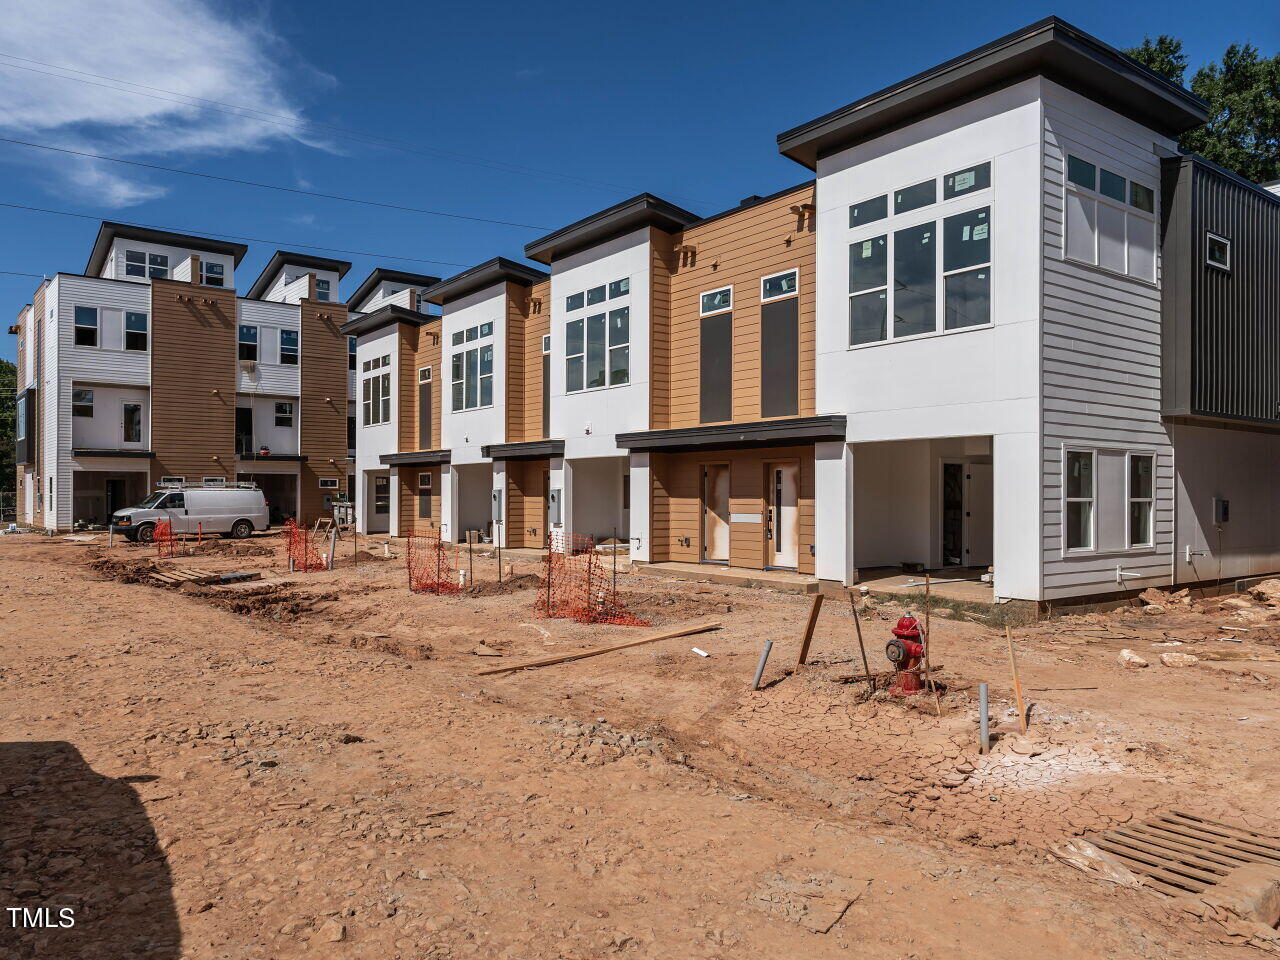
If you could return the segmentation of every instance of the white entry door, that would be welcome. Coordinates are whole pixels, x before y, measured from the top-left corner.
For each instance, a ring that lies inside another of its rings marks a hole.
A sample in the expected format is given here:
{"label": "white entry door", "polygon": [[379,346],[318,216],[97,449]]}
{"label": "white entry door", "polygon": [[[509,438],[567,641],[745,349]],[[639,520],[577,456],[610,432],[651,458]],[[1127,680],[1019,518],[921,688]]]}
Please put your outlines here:
{"label": "white entry door", "polygon": [[768,525],[767,531],[768,565],[772,567],[795,569],[798,563],[799,544],[798,491],[799,464],[795,462],[769,464],[767,469]]}
{"label": "white entry door", "polygon": [[993,468],[991,464],[968,463],[964,500],[965,518],[965,566],[989,566],[993,560]]}
{"label": "white entry door", "polygon": [[702,515],[702,562],[727,563],[730,555],[730,469],[728,464],[706,464],[703,468]]}

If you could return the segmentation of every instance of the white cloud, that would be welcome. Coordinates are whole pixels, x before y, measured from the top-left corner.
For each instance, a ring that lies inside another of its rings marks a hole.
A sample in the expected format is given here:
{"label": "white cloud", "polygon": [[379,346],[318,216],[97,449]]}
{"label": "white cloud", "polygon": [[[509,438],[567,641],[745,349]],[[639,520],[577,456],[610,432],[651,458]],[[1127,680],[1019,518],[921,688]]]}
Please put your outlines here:
{"label": "white cloud", "polygon": [[[7,135],[95,153],[161,162],[183,156],[261,149],[291,139],[321,146],[305,129],[287,122],[304,118],[286,90],[286,78],[331,83],[331,78],[298,62],[264,22],[254,20],[224,1],[121,0],[106,6],[96,0],[24,0],[0,19],[0,53],[74,68],[78,80],[48,75],[66,71],[0,57],[0,127]],[[61,186],[104,205],[125,206],[166,194],[172,181],[115,164],[10,146],[3,153],[50,172]],[[269,118],[183,98],[198,98],[238,105],[273,115]],[[131,87],[83,74],[118,78],[153,89],[122,93]]]}

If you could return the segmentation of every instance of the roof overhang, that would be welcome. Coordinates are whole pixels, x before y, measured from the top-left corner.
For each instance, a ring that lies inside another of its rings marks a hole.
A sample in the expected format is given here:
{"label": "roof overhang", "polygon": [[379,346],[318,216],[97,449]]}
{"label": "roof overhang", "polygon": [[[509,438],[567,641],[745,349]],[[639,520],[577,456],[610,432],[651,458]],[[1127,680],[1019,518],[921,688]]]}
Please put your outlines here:
{"label": "roof overhang", "polygon": [[347,299],[348,306],[353,309],[359,309],[361,304],[371,295],[376,287],[382,282],[403,283],[407,286],[420,287],[429,287],[439,283],[440,278],[431,276],[394,270],[379,267],[374,269]]}
{"label": "roof overhang", "polygon": [[805,444],[830,441],[844,441],[846,437],[846,418],[843,414],[810,417],[635,432],[616,435],[616,442],[619,447],[631,450],[668,451],[701,450]]}
{"label": "roof overhang", "polygon": [[73,448],[72,453],[73,458],[111,458],[134,459],[148,459],[155,458],[156,454],[151,450],[113,449],[81,448]]}
{"label": "roof overhang", "polygon": [[1035,75],[1047,77],[1172,138],[1209,120],[1207,103],[1144,67],[1116,49],[1056,17],[1050,17],[778,135],[779,152],[813,170],[820,158]]}
{"label": "roof overhang", "polygon": [[287,265],[291,265],[309,270],[320,270],[337,273],[340,279],[345,276],[351,267],[350,262],[286,251],[277,250],[244,296],[249,299],[259,299],[265,293],[274,277]]}
{"label": "roof overhang", "polygon": [[358,336],[372,332],[394,323],[408,323],[416,326],[420,326],[438,318],[395,305],[388,304],[374,311],[349,320],[340,327],[339,333],[349,336]]}
{"label": "roof overhang", "polygon": [[550,440],[484,445],[480,448],[482,456],[495,460],[533,460],[564,456],[564,440]]}
{"label": "roof overhang", "polygon": [[549,279],[549,274],[536,268],[524,265],[502,257],[496,257],[436,284],[425,293],[424,297],[433,304],[442,305],[496,284],[509,282],[524,286],[531,286]]}
{"label": "roof overhang", "polygon": [[524,249],[525,255],[531,259],[546,264],[573,253],[647,226],[653,226],[668,232],[676,232],[703,218],[658,197],[644,193],[564,227],[526,245]]}
{"label": "roof overhang", "polygon": [[112,245],[118,239],[183,248],[233,257],[234,266],[238,266],[248,250],[247,245],[104,220],[101,225],[84,272],[86,276],[94,277],[101,273]]}
{"label": "roof overhang", "polygon": [[445,464],[451,463],[451,451],[447,449],[440,450],[416,451],[381,455],[379,459],[381,464],[391,466],[425,466]]}

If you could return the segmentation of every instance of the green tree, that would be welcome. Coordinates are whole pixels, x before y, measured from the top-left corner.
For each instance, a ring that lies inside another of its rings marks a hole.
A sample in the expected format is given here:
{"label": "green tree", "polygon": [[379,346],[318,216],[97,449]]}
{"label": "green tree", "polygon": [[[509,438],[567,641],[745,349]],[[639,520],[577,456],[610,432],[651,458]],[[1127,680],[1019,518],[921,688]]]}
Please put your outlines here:
{"label": "green tree", "polygon": [[0,360],[0,491],[7,492],[16,490],[15,439],[16,397],[16,365],[8,360]]}
{"label": "green tree", "polygon": [[[1208,123],[1183,135],[1179,142],[1182,147],[1257,183],[1266,183],[1280,178],[1280,53],[1266,58],[1254,44],[1231,44],[1219,62],[1205,64],[1191,78],[1190,91],[1210,104],[1210,118]],[[1163,34],[1154,39],[1145,38],[1142,44],[1125,52],[1143,65],[1181,86],[1188,63],[1180,39]]]}

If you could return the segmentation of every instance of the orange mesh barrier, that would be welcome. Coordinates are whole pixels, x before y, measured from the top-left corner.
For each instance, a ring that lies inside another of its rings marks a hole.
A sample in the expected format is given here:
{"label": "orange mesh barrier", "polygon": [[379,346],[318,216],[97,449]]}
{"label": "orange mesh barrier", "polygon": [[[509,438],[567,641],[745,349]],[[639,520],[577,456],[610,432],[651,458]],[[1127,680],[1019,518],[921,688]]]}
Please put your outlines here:
{"label": "orange mesh barrier", "polygon": [[161,558],[174,558],[178,553],[176,541],[173,534],[171,521],[166,520],[157,522],[153,535],[157,551],[157,556]]}
{"label": "orange mesh barrier", "polygon": [[326,570],[326,566],[317,538],[313,531],[298,525],[293,518],[289,518],[284,525],[287,549],[287,559],[292,562],[292,569],[296,572],[305,572]]}
{"label": "orange mesh barrier", "polygon": [[548,537],[548,547],[544,569],[545,579],[539,590],[534,609],[538,615],[548,618],[567,618],[579,623],[595,623],[644,626],[650,622],[631,614],[620,600],[616,588],[615,567],[597,552],[593,538],[580,535],[566,535],[554,530]]}
{"label": "orange mesh barrier", "polygon": [[409,536],[406,541],[406,564],[410,591],[418,593],[451,594],[459,591],[457,546],[443,542],[436,536]]}

